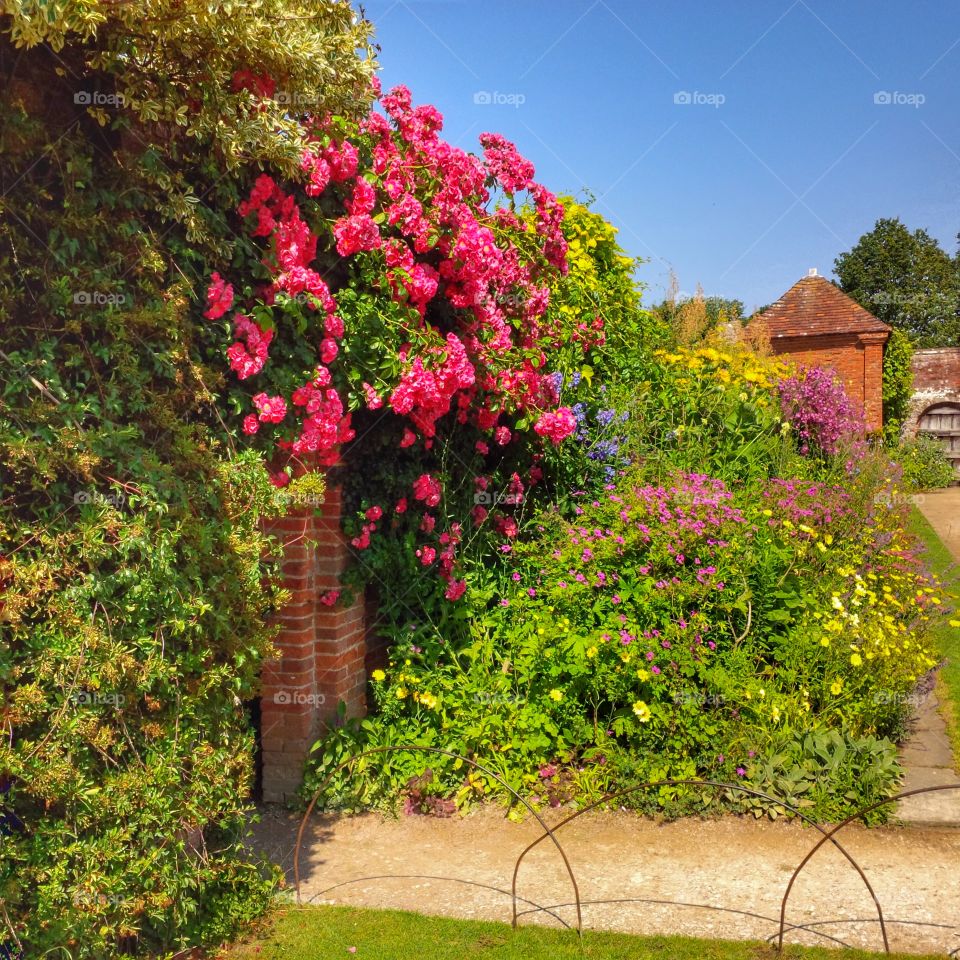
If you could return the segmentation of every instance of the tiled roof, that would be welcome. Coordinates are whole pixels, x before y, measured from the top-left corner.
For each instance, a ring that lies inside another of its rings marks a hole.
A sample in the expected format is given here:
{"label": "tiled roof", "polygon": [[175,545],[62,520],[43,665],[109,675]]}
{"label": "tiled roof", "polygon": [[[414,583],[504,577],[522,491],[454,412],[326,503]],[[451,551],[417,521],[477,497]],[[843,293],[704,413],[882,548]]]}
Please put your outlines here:
{"label": "tiled roof", "polygon": [[822,276],[807,276],[796,283],[776,302],[758,317],[765,325],[771,338],[786,337],[819,336],[841,333],[891,332],[891,328],[870,313]]}

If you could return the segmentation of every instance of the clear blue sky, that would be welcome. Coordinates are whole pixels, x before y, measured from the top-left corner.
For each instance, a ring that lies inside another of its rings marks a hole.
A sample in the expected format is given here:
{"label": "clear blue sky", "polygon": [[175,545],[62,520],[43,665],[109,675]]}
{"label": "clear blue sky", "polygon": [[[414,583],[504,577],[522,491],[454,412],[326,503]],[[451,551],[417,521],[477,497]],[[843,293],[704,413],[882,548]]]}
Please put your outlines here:
{"label": "clear blue sky", "polygon": [[[403,81],[419,102],[432,102],[444,113],[448,139],[474,150],[477,136],[488,129],[504,133],[536,164],[538,178],[556,192],[592,191],[600,211],[617,225],[627,251],[649,260],[639,271],[651,302],[662,298],[672,266],[685,293],[701,282],[706,293],[743,299],[748,309],[773,301],[811,266],[831,277],[834,259],[882,216],[899,216],[910,228],[925,227],[953,254],[960,221],[960,4],[944,0],[681,0],[655,4],[629,0],[369,0],[364,6],[377,31],[385,88]],[[886,93],[891,103],[875,103],[875,95]]]}

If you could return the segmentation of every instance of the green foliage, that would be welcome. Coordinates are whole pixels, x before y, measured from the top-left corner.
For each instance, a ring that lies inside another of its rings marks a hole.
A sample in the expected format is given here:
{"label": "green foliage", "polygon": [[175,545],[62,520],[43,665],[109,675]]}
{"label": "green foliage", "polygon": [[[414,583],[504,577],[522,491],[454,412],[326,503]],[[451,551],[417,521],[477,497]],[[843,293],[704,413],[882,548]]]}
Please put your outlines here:
{"label": "green foliage", "polygon": [[[373,678],[379,715],[346,727],[320,744],[307,787],[314,790],[341,760],[365,747],[419,743],[475,758],[520,795],[540,804],[580,803],[651,780],[703,777],[742,783],[800,803],[820,820],[833,819],[890,793],[900,774],[886,738],[900,732],[911,689],[932,665],[928,623],[939,622],[937,588],[912,563],[899,509],[874,504],[882,484],[871,470],[845,476],[844,486],[765,479],[761,469],[734,490],[701,475],[676,473],[660,486],[644,463],[595,493],[582,494],[568,519],[554,508],[542,509],[529,520],[527,537],[474,575],[469,617],[458,634],[419,632],[394,644],[392,669]],[[445,758],[403,753],[365,761],[362,776],[339,774],[326,801],[349,807],[396,804],[427,766],[432,792],[462,804],[486,797],[511,800],[497,779]],[[745,803],[739,795],[678,786],[636,792],[624,803],[670,815]],[[749,802],[746,807],[779,815],[777,804]]]}
{"label": "green foliage", "polygon": [[275,872],[250,861],[241,844],[252,777],[252,734],[244,703],[256,695],[261,661],[272,650],[268,617],[283,599],[272,578],[276,546],[263,533],[262,520],[285,511],[291,496],[319,496],[316,487],[281,495],[269,484],[259,455],[238,453],[217,408],[224,402],[220,329],[199,316],[197,282],[238,248],[232,215],[251,178],[240,163],[294,164],[297,152],[287,103],[235,89],[233,71],[272,72],[279,89],[315,95],[310,107],[362,111],[371,64],[358,58],[369,28],[342,3],[229,4],[64,2],[4,2],[0,19],[0,181],[8,186],[0,205],[0,369],[0,730],[0,917],[0,952],[19,943],[28,957],[64,952],[75,958],[109,958],[221,941],[263,908],[276,882]]}
{"label": "green foliage", "polygon": [[[878,802],[889,796],[891,787],[900,781],[896,744],[887,739],[852,736],[836,729],[812,733],[794,734],[771,745],[766,754],[755,766],[750,785],[759,791],[779,798],[820,822],[839,822],[849,816],[852,809]],[[771,804],[759,797],[745,796],[739,804],[759,817],[765,814],[773,819],[791,814],[784,805]],[[867,824],[883,822],[892,811],[887,807],[881,807],[865,817]]]}
{"label": "green foliage", "polygon": [[940,489],[953,485],[957,480],[957,474],[947,456],[943,442],[932,436],[920,434],[914,438],[902,440],[890,450],[890,455],[901,467],[903,471],[902,483],[905,490],[911,492]]}
{"label": "green foliage", "polygon": [[883,428],[885,438],[889,441],[894,441],[899,437],[908,413],[913,390],[913,379],[912,362],[914,349],[908,335],[895,327],[884,349],[882,373],[883,384],[882,390]]}
{"label": "green foliage", "polygon": [[960,273],[955,262],[926,231],[919,229],[911,233],[898,218],[878,220],[873,230],[863,235],[851,250],[840,254],[835,263],[835,270],[842,290],[881,320],[902,331],[919,347],[951,346],[960,343]]}
{"label": "green foliage", "polygon": [[780,954],[772,944],[740,940],[732,941],[671,936],[642,937],[585,928],[582,939],[572,930],[552,930],[540,924],[523,924],[512,930],[508,924],[456,919],[414,913],[335,906],[306,906],[277,912],[270,926],[251,942],[236,946],[227,956],[232,960],[314,960],[318,956],[333,956],[343,952],[343,944],[355,945],[358,955],[375,960],[400,960],[423,953],[424,944],[429,944],[431,960],[460,960],[465,957],[499,960],[665,960],[934,960],[914,954],[882,954],[835,947],[805,947],[787,943]]}

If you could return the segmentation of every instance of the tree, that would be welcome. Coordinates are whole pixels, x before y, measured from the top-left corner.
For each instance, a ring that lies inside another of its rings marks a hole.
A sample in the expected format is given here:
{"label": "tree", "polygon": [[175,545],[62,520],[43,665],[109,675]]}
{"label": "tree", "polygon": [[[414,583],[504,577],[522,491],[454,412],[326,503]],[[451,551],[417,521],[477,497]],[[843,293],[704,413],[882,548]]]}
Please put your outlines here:
{"label": "tree", "polygon": [[670,283],[666,297],[661,303],[651,307],[651,311],[657,318],[671,326],[682,343],[697,343],[713,330],[728,323],[742,324],[744,314],[743,301],[715,296],[705,296],[699,283],[693,296],[679,297],[679,280],[671,270]]}
{"label": "tree", "polygon": [[842,290],[884,322],[908,335],[916,347],[960,345],[960,286],[957,264],[924,229],[911,232],[898,218],[878,220],[872,231],[863,235],[851,250],[840,254],[835,262],[835,270]]}

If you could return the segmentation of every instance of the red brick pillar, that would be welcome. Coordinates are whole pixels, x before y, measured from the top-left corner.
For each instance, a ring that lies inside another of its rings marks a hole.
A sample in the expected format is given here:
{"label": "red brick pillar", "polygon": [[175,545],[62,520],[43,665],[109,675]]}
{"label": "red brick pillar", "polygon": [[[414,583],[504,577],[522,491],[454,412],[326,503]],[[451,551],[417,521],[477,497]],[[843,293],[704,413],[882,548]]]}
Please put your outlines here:
{"label": "red brick pillar", "polygon": [[261,744],[263,771],[263,799],[268,802],[282,802],[295,794],[302,780],[303,764],[314,741],[336,721],[339,701],[346,703],[348,717],[364,713],[366,677],[364,665],[366,650],[364,601],[362,597],[347,605],[340,601],[330,607],[321,601],[328,591],[339,589],[339,577],[350,560],[349,547],[340,527],[341,501],[340,488],[330,488],[317,516],[313,507],[301,509],[271,524],[271,531],[284,540],[283,578],[292,598],[279,616],[281,627],[276,643],[280,657],[265,664],[262,675],[261,716]]}
{"label": "red brick pillar", "polygon": [[866,422],[868,431],[880,431],[883,425],[882,407],[883,385],[883,349],[889,334],[884,332],[860,334],[859,338],[863,349],[863,397]]}

